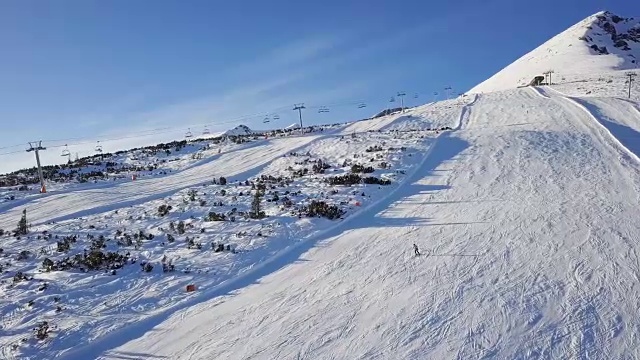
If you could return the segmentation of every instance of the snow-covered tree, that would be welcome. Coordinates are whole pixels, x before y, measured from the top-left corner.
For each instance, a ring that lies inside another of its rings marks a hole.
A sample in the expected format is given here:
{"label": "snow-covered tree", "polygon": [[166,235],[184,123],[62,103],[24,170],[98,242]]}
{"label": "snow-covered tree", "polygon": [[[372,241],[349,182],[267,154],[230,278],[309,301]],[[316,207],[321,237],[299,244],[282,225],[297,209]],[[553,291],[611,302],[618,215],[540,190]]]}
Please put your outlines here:
{"label": "snow-covered tree", "polygon": [[20,235],[26,235],[28,232],[28,228],[26,214],[26,209],[24,209],[23,212],[22,216],[19,222],[18,221],[18,226],[15,233],[19,236]]}

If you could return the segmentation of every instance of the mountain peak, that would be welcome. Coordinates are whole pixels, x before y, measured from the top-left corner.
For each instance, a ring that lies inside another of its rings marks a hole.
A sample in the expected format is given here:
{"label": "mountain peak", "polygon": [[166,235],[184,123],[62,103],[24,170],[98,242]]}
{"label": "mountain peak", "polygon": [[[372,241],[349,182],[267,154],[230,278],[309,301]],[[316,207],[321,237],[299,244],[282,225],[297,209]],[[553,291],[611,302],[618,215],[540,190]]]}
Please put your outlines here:
{"label": "mountain peak", "polygon": [[225,135],[233,136],[248,135],[254,134],[254,131],[249,128],[248,126],[242,124],[237,126],[236,127],[226,131],[224,134]]}
{"label": "mountain peak", "polygon": [[586,74],[601,73],[619,70],[636,69],[640,60],[640,22],[633,18],[625,18],[605,10],[596,13],[575,24],[509,65],[493,76],[470,90],[469,93],[478,93],[504,90],[529,84],[533,78],[551,70],[556,73],[567,74]]}

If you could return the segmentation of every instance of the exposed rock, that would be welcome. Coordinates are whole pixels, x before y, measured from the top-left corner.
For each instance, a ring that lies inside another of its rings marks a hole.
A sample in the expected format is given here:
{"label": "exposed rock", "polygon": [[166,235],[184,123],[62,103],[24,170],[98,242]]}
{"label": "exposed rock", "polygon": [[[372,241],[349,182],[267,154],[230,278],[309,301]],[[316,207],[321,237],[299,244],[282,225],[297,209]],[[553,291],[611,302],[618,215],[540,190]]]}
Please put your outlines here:
{"label": "exposed rock", "polygon": [[589,47],[599,54],[605,54],[603,55],[610,54],[605,46],[601,47],[599,47],[595,44],[594,44]]}
{"label": "exposed rock", "polygon": [[630,50],[630,49],[627,42],[624,40],[620,39],[616,41],[614,45],[615,47],[620,48],[623,50]]}

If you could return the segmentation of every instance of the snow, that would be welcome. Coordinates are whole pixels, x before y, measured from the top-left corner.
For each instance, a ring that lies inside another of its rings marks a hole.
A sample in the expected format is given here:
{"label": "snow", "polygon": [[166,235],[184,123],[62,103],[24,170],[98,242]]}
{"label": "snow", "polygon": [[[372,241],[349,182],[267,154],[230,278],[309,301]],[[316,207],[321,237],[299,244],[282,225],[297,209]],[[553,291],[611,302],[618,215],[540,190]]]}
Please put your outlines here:
{"label": "snow", "polygon": [[[532,89],[481,96],[470,108],[459,132],[441,135],[410,182],[377,204],[323,235],[313,246],[307,245],[273,267],[236,279],[242,286],[216,291],[213,301],[193,302],[182,310],[129,329],[129,338],[146,335],[123,345],[122,334],[94,343],[67,356],[94,356],[111,347],[101,358],[164,356],[168,358],[285,358],[297,356],[316,358],[341,357],[501,357],[596,357],[629,355],[637,345],[634,335],[638,272],[632,238],[639,228],[619,214],[632,212],[635,201],[625,195],[638,189],[637,163],[628,157],[613,162],[625,151],[579,107],[543,88],[541,97]],[[417,242],[429,257],[414,259],[410,254],[410,243]],[[611,185],[595,192],[593,185],[605,180]]]}
{"label": "snow", "polygon": [[[256,174],[259,167],[278,157],[300,148],[318,136],[307,136],[268,140],[256,145],[210,157],[199,166],[191,167],[176,174],[158,178],[143,179],[135,182],[117,183],[107,187],[91,188],[68,192],[55,193],[32,200],[27,208],[30,214],[38,220],[31,223],[35,225],[64,220],[112,210],[139,203],[163,198],[180,190],[210,182],[214,177],[225,176],[232,178],[238,177],[245,179]],[[6,208],[0,216],[0,228],[9,229],[13,227],[23,208],[21,203],[20,207]]]}
{"label": "snow", "polygon": [[[552,76],[552,82],[559,82],[562,77],[577,77],[582,80],[594,74],[603,75],[617,74],[624,70],[636,69],[640,60],[640,32],[633,32],[628,30],[640,28],[640,23],[638,19],[625,19],[617,23],[613,21],[614,14],[607,12],[599,12],[579,22],[515,61],[485,81],[470,90],[469,93],[484,93],[509,89],[527,85],[536,76],[542,76],[544,72],[551,70],[555,72]],[[615,28],[618,36],[635,36],[636,41],[630,40],[624,40],[628,45],[628,50],[615,46],[611,35],[603,27],[605,23]],[[598,47],[606,47],[608,54],[600,54],[592,49],[594,45]]]}
{"label": "snow", "polygon": [[[297,217],[295,212],[274,203],[263,203],[268,218],[260,221],[244,220],[240,215],[235,222],[209,222],[204,219],[209,211],[228,214],[250,210],[252,188],[238,182],[264,175],[286,177],[320,159],[332,167],[324,174],[303,176],[279,190],[280,196],[286,195],[296,204],[305,205],[311,200],[325,200],[342,207],[347,219],[378,200],[390,189],[396,189],[430,146],[437,132],[430,129],[454,126],[454,117],[428,118],[429,111],[422,110],[413,115],[397,116],[368,122],[367,131],[355,131],[348,125],[333,131],[255,141],[233,147],[220,155],[214,150],[203,159],[163,176],[151,176],[146,179],[108,184],[87,184],[83,187],[61,187],[54,192],[7,204],[0,216],[0,228],[13,229],[22,209],[27,209],[32,232],[29,237],[13,238],[5,235],[3,246],[6,250],[0,257],[9,263],[1,288],[4,293],[2,328],[9,331],[0,344],[5,357],[40,358],[43,353],[52,358],[77,346],[76,338],[81,335],[86,343],[93,343],[107,334],[125,331],[134,324],[142,323],[187,306],[206,294],[213,294],[228,283],[288,256],[285,250],[310,244],[325,230],[333,227],[337,221]],[[107,272],[41,272],[43,259],[62,260],[92,246],[92,238],[105,237],[107,251],[128,252],[137,263],[148,262],[158,269],[142,276],[138,265],[127,265],[112,275]],[[345,167],[358,163],[377,167],[371,175],[392,181],[392,185],[329,186],[322,181],[324,177],[345,174]],[[56,337],[47,345],[29,342],[22,344],[19,340],[29,336],[30,330],[44,319],[55,325]],[[78,235],[78,243],[70,253],[57,252],[56,240]],[[124,234],[136,234],[140,231],[155,235],[154,239],[134,240],[129,246],[115,245],[115,241],[124,243]],[[169,243],[166,233],[178,221],[185,221],[186,234],[175,236],[175,242]],[[11,278],[18,271],[33,275],[35,280],[13,284]],[[161,269],[162,257],[176,265],[176,272],[162,274]],[[232,246],[235,251],[219,253],[212,251],[212,243]],[[199,293],[195,296],[184,292],[184,287],[191,283],[197,284]],[[157,216],[159,206],[168,204],[173,206],[167,216]],[[211,183],[220,176],[227,176],[228,185],[223,186]],[[446,109],[460,111],[465,103],[447,104]],[[17,260],[17,251],[29,251],[25,259]],[[394,123],[398,128],[387,131],[381,129]],[[60,237],[48,241],[44,232]],[[186,247],[186,240],[192,239],[194,247]],[[28,301],[34,301],[35,305],[24,307]],[[47,284],[47,290],[39,290],[43,283]],[[375,146],[383,151],[368,151]],[[379,168],[383,161],[387,168]]]}
{"label": "snow", "polygon": [[[581,108],[549,92],[545,98],[530,88],[480,96],[463,118],[461,130],[440,135],[407,185],[321,237],[315,245],[288,258],[274,270],[261,272],[239,282],[243,285],[134,329],[124,336],[110,338],[73,355],[99,355],[101,359],[154,356],[174,359],[301,358],[624,358],[638,356],[637,318],[640,272],[636,239],[640,230],[635,218],[640,177],[638,161],[622,154],[626,151]],[[425,256],[414,258],[410,244],[417,243]]]}
{"label": "snow", "polygon": [[226,131],[222,134],[229,136],[250,135],[254,133],[250,128],[245,125],[238,125],[238,126],[232,129]]}
{"label": "snow", "polygon": [[[0,236],[2,244],[0,284],[0,357],[10,359],[292,359],[595,358],[640,358],[640,275],[638,207],[640,192],[640,107],[637,94],[626,98],[623,68],[630,66],[626,54],[596,55],[568,45],[569,38],[586,34],[599,42],[594,25],[612,22],[620,34],[635,24],[605,12],[591,16],[530,54],[532,61],[518,61],[467,95],[299,136],[293,133],[207,150],[202,159],[188,159],[195,149],[185,149],[168,175],[151,172],[142,180],[91,184],[62,184],[50,195],[27,195],[0,205],[0,228],[13,229],[25,207],[32,227],[30,237]],[[137,262],[117,270],[116,276],[102,271],[41,271],[45,256],[57,260],[80,252],[103,234],[108,251],[128,251]],[[348,173],[352,163],[375,167],[370,175],[391,181],[390,185],[331,186],[325,179]],[[253,188],[244,182],[267,176],[288,178],[292,181],[270,180],[262,204],[267,217],[257,221],[240,215],[251,210]],[[573,74],[557,72],[552,86],[515,88],[548,65],[578,63]],[[345,211],[338,220],[298,216],[297,210],[315,200],[325,201]],[[56,240],[35,238],[44,231],[61,236],[79,235],[70,254],[56,252]],[[31,329],[45,319],[55,328],[47,340],[35,341]],[[114,232],[154,234],[155,238],[117,246],[126,239]],[[319,160],[329,166],[323,174],[303,173]],[[233,221],[206,221],[210,211],[236,217]],[[18,270],[35,277],[32,281],[11,282]],[[290,198],[292,206],[271,199],[275,191]],[[176,265],[175,272],[161,272],[163,258]],[[213,252],[212,243],[227,245],[236,251]],[[183,221],[186,233],[176,235],[171,225]],[[146,274],[138,266],[143,260],[155,266]],[[172,205],[166,216],[157,214],[160,205]],[[413,243],[418,245],[423,256],[413,256]],[[211,181],[225,175],[227,186]],[[196,292],[185,292],[187,284],[196,284]]]}

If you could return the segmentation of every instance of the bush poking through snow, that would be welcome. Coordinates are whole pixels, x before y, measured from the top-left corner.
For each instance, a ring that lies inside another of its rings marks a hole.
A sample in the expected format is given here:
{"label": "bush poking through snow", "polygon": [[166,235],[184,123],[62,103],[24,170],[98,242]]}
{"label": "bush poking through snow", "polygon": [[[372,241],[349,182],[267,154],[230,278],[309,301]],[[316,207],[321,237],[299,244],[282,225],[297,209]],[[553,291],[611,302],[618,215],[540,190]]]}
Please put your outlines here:
{"label": "bush poking through snow", "polygon": [[316,201],[314,200],[307,206],[303,210],[304,214],[308,217],[324,217],[330,220],[333,220],[339,218],[346,212],[335,205],[330,205],[323,201]]}
{"label": "bush poking through snow", "polygon": [[312,168],[313,172],[317,174],[322,174],[326,171],[324,170],[331,168],[331,166],[325,163],[320,159],[318,159]]}
{"label": "bush poking through snow", "polygon": [[23,261],[29,259],[31,252],[27,250],[22,250],[18,255],[16,259],[18,261]]}
{"label": "bush poking through snow", "polygon": [[359,175],[355,174],[351,173],[353,174],[347,174],[339,176],[330,177],[326,179],[326,182],[330,184],[331,185],[344,185],[348,186],[357,184],[361,183],[362,179]]}
{"label": "bush poking through snow", "polygon": [[57,241],[57,251],[60,252],[66,252],[70,250],[70,245],[71,241],[69,237],[65,237],[62,241]]}
{"label": "bush poking through snow", "polygon": [[51,330],[50,329],[48,322],[44,321],[40,323],[39,323],[37,327],[34,330],[36,339],[40,340],[44,340],[48,337]]}
{"label": "bush poking through snow", "polygon": [[144,272],[150,272],[153,270],[153,266],[150,263],[144,262],[140,264]]}
{"label": "bush poking through snow", "polygon": [[13,278],[13,284],[18,283],[22,281],[27,281],[32,279],[27,276],[27,275],[20,271],[16,273]]}
{"label": "bush poking through snow", "polygon": [[215,221],[225,221],[226,219],[225,215],[214,212],[209,212],[205,220],[206,221],[210,222]]}
{"label": "bush poking through snow", "polygon": [[171,209],[172,211],[172,207],[169,205],[163,204],[158,207],[158,214],[161,218],[162,217],[168,214]]}
{"label": "bush poking through snow", "polygon": [[352,164],[351,171],[353,173],[371,173],[375,171],[373,167],[369,166],[366,167],[362,165],[358,164],[354,164],[353,166]]}
{"label": "bush poking through snow", "polygon": [[329,177],[325,181],[331,185],[338,185],[349,186],[362,183],[367,184],[386,185],[390,185],[391,181],[387,179],[380,179],[376,177],[371,176],[363,178],[357,174],[352,173],[339,176]]}
{"label": "bush poking through snow", "polygon": [[180,235],[184,234],[186,232],[185,228],[185,224],[184,221],[180,220],[178,223],[177,228],[177,233]]}
{"label": "bush poking through snow", "polygon": [[104,253],[101,251],[93,250],[88,255],[78,262],[77,266],[83,267],[89,270],[113,269],[117,269],[121,268],[125,265],[127,260],[125,256],[117,253],[112,252],[108,252]]}
{"label": "bush poking through snow", "polygon": [[367,184],[386,185],[390,185],[391,183],[391,181],[387,179],[381,179],[374,177],[367,177],[362,179],[363,183]]}
{"label": "bush poking through snow", "polygon": [[42,266],[45,271],[48,272],[52,271],[54,268],[54,263],[51,259],[47,258],[46,257],[43,261]]}
{"label": "bush poking through snow", "polygon": [[100,250],[107,247],[106,246],[105,241],[106,243],[106,240],[102,234],[99,238],[100,239],[94,239],[91,244],[90,247],[91,250]]}
{"label": "bush poking through snow", "polygon": [[97,250],[93,250],[88,253],[86,252],[82,255],[78,254],[71,258],[68,257],[55,262],[48,258],[44,258],[42,265],[45,272],[56,271],[65,271],[73,269],[79,269],[83,271],[106,270],[113,270],[121,268],[128,262],[128,255],[123,255],[113,252],[104,252]]}

